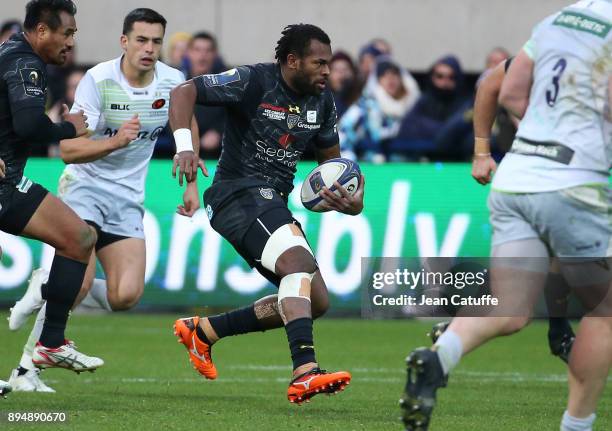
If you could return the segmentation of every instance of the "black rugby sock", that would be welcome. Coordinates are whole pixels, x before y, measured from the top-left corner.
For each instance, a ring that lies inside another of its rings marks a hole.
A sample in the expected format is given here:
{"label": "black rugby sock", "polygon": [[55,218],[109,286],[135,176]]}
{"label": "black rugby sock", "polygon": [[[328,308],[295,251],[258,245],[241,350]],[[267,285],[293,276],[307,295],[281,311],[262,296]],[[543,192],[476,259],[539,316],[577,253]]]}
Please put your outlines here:
{"label": "black rugby sock", "polygon": [[253,332],[262,331],[263,329],[260,324],[255,313],[254,304],[252,304],[246,307],[234,310],[214,316],[208,317],[209,322],[217,335],[220,338]]}
{"label": "black rugby sock", "polygon": [[56,255],[49,273],[49,280],[46,286],[46,297],[47,301],[46,316],[42,332],[40,338],[40,342],[44,347],[54,348],[63,345],[65,337],[64,333],[69,313],[81,288],[87,267],[87,264],[76,261],[62,256]]}
{"label": "black rugby sock", "polygon": [[304,317],[306,318],[299,318],[287,323],[285,326],[293,363],[293,368],[294,370],[307,363],[316,362],[313,338],[313,319]]}

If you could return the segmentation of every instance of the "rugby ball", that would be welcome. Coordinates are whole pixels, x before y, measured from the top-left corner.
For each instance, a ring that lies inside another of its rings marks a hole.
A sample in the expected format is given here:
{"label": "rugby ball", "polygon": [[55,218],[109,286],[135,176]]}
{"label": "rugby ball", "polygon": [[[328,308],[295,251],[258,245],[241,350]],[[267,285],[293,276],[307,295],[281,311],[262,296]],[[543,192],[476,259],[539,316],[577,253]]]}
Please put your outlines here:
{"label": "rugby ball", "polygon": [[319,194],[323,187],[326,187],[340,197],[341,195],[334,184],[336,181],[342,185],[351,196],[358,190],[361,175],[361,171],[357,163],[345,158],[336,158],[325,161],[309,173],[302,185],[301,192],[301,200],[303,205],[308,209],[315,212],[320,212],[325,211],[321,208],[323,199]]}

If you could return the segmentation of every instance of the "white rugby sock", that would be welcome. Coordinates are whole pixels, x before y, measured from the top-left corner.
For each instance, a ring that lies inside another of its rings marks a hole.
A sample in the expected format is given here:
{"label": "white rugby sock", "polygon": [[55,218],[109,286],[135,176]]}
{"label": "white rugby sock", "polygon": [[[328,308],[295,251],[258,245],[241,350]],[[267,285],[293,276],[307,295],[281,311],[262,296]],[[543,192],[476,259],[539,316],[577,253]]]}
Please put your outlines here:
{"label": "white rugby sock", "polygon": [[566,409],[563,415],[560,430],[563,431],[592,431],[592,427],[596,417],[594,413],[589,416],[585,418],[577,418],[570,415]]}
{"label": "white rugby sock", "polygon": [[83,300],[81,304],[87,307],[96,309],[100,309],[108,311],[113,311],[108,300],[108,292],[105,280],[99,279],[94,279],[92,287],[87,295]]}
{"label": "white rugby sock", "polygon": [[39,339],[42,332],[46,314],[46,301],[37,314],[35,322],[28,339],[23,349],[23,353],[19,364],[23,369],[31,370],[35,368],[34,364],[32,362],[32,357],[34,348]]}
{"label": "white rugby sock", "polygon": [[463,351],[461,340],[457,334],[447,329],[439,338],[435,344],[444,374],[448,375],[451,370],[458,364],[461,358]]}

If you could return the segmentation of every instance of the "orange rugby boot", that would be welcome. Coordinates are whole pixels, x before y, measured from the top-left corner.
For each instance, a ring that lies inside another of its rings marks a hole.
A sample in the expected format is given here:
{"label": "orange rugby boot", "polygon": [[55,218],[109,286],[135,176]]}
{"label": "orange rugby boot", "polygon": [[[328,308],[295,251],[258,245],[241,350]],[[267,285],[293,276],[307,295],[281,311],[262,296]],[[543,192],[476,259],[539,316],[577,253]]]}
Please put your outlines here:
{"label": "orange rugby boot", "polygon": [[178,342],[183,344],[187,348],[191,362],[196,370],[207,379],[213,380],[217,378],[217,371],[212,359],[211,350],[212,346],[202,341],[197,337],[196,328],[200,319],[199,317],[190,317],[176,320],[174,324],[174,334],[179,338]]}
{"label": "orange rugby boot", "polygon": [[288,400],[292,403],[300,404],[304,402],[308,402],[314,395],[323,394],[333,395],[345,389],[350,383],[351,377],[350,373],[344,371],[329,373],[317,367],[307,372],[296,377],[290,383],[287,393]]}

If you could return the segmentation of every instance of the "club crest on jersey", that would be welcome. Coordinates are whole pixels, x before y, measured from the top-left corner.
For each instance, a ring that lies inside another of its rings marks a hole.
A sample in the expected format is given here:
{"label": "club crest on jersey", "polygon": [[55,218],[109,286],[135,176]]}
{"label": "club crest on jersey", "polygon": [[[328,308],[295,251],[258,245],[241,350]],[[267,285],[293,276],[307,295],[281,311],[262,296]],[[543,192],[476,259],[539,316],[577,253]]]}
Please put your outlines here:
{"label": "club crest on jersey", "polygon": [[263,198],[268,200],[272,200],[273,198],[273,189],[269,188],[260,188],[260,193]]}
{"label": "club crest on jersey", "polygon": [[206,208],[206,212],[209,219],[210,220],[212,219],[213,215],[213,210],[211,206],[209,205],[207,205]]}
{"label": "club crest on jersey", "polygon": [[288,114],[287,119],[287,124],[289,128],[290,129],[294,128],[298,122],[300,118],[299,115],[293,114]]}
{"label": "club crest on jersey", "polygon": [[155,109],[161,109],[166,104],[166,100],[162,98],[155,100],[152,104],[152,108]]}

